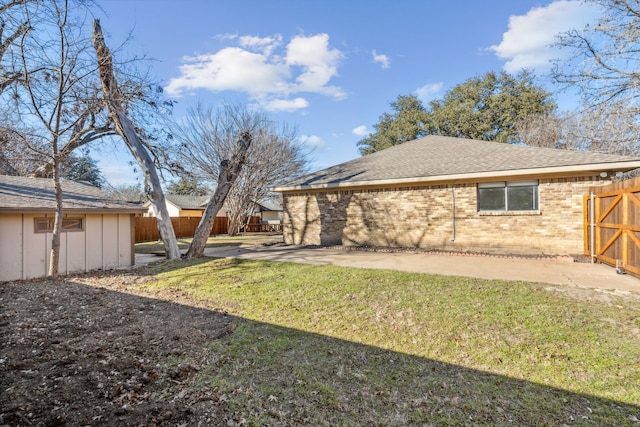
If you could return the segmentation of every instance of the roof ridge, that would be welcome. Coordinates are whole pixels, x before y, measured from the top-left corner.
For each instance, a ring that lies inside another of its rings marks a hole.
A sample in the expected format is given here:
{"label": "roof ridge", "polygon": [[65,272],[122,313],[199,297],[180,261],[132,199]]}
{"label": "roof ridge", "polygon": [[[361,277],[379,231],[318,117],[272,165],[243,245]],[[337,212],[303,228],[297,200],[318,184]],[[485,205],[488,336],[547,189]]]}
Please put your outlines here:
{"label": "roof ridge", "polygon": [[343,187],[347,186],[436,181],[487,178],[499,176],[531,176],[536,174],[567,173],[574,174],[599,171],[611,169],[625,171],[640,167],[640,157],[622,156],[612,154],[563,150],[545,147],[538,147],[435,135],[429,135],[302,176],[275,190],[285,191],[303,188]]}

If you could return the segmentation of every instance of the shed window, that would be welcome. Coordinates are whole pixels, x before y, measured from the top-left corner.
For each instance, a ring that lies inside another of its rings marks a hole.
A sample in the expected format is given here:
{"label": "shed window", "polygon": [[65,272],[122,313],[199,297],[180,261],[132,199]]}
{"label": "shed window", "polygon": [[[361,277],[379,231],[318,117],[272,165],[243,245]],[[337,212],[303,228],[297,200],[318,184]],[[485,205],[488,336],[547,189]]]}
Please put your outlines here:
{"label": "shed window", "polygon": [[[84,231],[84,218],[63,218],[62,225],[62,232]],[[53,217],[45,217],[41,218],[35,218],[35,233],[45,233],[53,231],[54,219]]]}
{"label": "shed window", "polygon": [[509,181],[482,183],[478,183],[478,211],[534,211],[539,209],[538,184],[538,180],[532,181]]}

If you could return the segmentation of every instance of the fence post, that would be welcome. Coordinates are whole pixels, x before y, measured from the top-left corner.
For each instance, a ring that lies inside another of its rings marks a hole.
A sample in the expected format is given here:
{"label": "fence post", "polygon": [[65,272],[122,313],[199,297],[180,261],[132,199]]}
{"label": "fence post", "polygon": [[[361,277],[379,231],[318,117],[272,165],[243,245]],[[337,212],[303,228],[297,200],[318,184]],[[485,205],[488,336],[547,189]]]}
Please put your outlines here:
{"label": "fence post", "polygon": [[623,227],[622,238],[622,269],[629,263],[629,237],[627,227],[629,224],[629,193],[625,192],[621,195],[623,196],[622,203],[622,223]]}
{"label": "fence post", "polygon": [[590,195],[589,211],[590,217],[590,241],[591,263],[594,264],[595,262],[595,216],[595,204],[594,202],[595,196],[593,192],[591,192]]}

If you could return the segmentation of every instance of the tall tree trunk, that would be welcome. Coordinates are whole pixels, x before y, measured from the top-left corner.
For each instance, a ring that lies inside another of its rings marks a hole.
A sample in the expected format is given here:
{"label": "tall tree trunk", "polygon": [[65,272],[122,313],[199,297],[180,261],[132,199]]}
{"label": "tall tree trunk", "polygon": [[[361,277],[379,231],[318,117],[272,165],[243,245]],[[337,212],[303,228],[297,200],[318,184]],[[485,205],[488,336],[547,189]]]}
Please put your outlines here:
{"label": "tall tree trunk", "polygon": [[139,165],[144,176],[150,200],[155,208],[159,232],[163,242],[167,259],[180,259],[180,254],[175,234],[167,208],[157,171],[149,154],[138,136],[134,125],[124,112],[120,104],[117,83],[114,75],[111,54],[105,43],[99,20],[95,19],[93,27],[93,44],[96,51],[101,82],[103,90],[110,114],[114,122],[117,134],[121,136]]}
{"label": "tall tree trunk", "polygon": [[213,196],[208,203],[201,220],[196,230],[191,244],[186,254],[186,258],[199,258],[203,256],[207,240],[211,232],[217,213],[223,206],[225,199],[242,168],[246,159],[247,152],[252,142],[252,135],[248,132],[243,132],[239,137],[237,144],[237,149],[232,157],[231,161],[222,161],[220,167],[220,172],[218,177],[216,189]]}
{"label": "tall tree trunk", "polygon": [[53,176],[56,206],[52,236],[48,270],[47,276],[57,280],[59,272],[59,264],[63,213],[63,196],[60,179],[60,170],[57,149],[57,142],[54,141],[53,146]]}

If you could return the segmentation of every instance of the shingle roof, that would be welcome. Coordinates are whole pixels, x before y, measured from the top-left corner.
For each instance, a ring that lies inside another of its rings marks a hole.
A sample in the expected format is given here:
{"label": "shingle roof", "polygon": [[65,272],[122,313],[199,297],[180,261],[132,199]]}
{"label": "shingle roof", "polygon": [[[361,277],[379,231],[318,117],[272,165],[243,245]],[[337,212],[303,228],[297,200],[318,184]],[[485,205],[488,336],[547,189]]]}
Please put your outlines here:
{"label": "shingle roof", "polygon": [[[0,175],[0,211],[54,211],[56,206],[53,179],[42,178],[23,177]],[[111,212],[122,211],[142,212],[145,210],[141,204],[127,202],[114,199],[101,189],[90,185],[74,181],[62,180],[63,200],[63,209],[75,211],[107,211]]]}
{"label": "shingle roof", "polygon": [[204,209],[206,206],[211,196],[199,196],[185,195],[165,194],[165,199],[169,201],[178,207],[182,209]]}
{"label": "shingle roof", "polygon": [[277,201],[273,200],[266,200],[259,203],[256,203],[265,211],[282,211],[283,209],[282,204]]}
{"label": "shingle roof", "polygon": [[601,171],[605,170],[626,171],[640,167],[640,157],[626,157],[614,155],[551,149],[439,136],[428,136],[423,138],[411,141],[304,176],[275,189],[277,191],[286,191],[309,188],[342,187],[393,183],[471,179],[484,176],[489,177],[543,174],[568,172]]}

